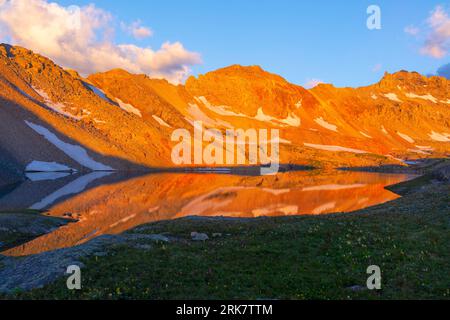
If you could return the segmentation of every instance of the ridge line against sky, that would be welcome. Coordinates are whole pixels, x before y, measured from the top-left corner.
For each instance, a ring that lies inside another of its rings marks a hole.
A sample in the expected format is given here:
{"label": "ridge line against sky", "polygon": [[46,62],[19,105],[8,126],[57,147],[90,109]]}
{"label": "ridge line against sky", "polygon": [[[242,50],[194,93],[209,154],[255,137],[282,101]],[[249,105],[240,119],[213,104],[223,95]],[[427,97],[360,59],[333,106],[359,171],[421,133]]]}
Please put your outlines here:
{"label": "ridge line against sky", "polygon": [[[449,56],[450,44],[450,8],[441,1],[412,0],[382,1],[351,0],[341,3],[319,0],[313,2],[254,0],[237,0],[217,1],[193,0],[137,1],[132,4],[128,1],[84,0],[0,0],[0,41],[23,46],[50,58],[62,66],[75,69],[85,75],[117,68],[122,68],[133,73],[145,73],[152,77],[165,78],[174,83],[180,83],[190,74],[196,75],[234,64],[259,65],[267,71],[281,75],[290,82],[309,87],[323,81],[338,86],[362,86],[377,82],[385,71],[394,72],[403,69],[429,75],[440,71],[440,75],[450,78]],[[382,30],[369,30],[366,26],[367,6],[377,4],[381,10]]]}

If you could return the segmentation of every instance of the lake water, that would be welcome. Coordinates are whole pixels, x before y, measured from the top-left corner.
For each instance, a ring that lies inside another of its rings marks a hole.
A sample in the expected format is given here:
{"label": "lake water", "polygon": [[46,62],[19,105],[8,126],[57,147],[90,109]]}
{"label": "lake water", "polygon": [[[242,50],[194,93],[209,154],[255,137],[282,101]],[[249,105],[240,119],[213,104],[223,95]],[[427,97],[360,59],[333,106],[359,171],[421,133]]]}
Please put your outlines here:
{"label": "lake water", "polygon": [[385,189],[385,186],[407,180],[412,177],[404,174],[387,174],[337,171],[326,174],[313,171],[292,171],[270,176],[251,176],[222,174],[162,173],[131,177],[116,173],[96,172],[83,175],[73,175],[37,173],[29,176],[30,180],[25,182],[6,194],[0,196],[0,210],[20,209],[29,208],[48,211],[49,216],[75,218],[76,222],[71,223],[25,244],[3,253],[10,255],[25,255],[77,245],[104,234],[117,234],[146,223],[195,215],[210,216],[249,217],[301,215],[305,214],[316,215],[340,212],[349,212],[393,200],[399,196]]}

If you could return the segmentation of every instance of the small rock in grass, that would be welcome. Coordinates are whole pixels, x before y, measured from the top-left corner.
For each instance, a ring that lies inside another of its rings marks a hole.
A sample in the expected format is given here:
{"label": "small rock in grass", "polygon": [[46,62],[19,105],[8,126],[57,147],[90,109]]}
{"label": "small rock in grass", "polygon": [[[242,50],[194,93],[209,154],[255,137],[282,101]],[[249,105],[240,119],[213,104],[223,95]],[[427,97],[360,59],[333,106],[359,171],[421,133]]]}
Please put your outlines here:
{"label": "small rock in grass", "polygon": [[214,233],[212,234],[213,238],[220,237],[222,237],[222,233]]}
{"label": "small rock in grass", "polygon": [[209,239],[208,235],[204,233],[202,233],[192,232],[191,235],[192,240],[195,241],[205,241]]}
{"label": "small rock in grass", "polygon": [[98,252],[94,253],[94,256],[100,257],[107,256],[107,252],[106,252],[100,251],[102,252]]}
{"label": "small rock in grass", "polygon": [[353,286],[346,288],[352,291],[357,292],[363,291],[367,289],[368,288],[360,285],[355,285]]}
{"label": "small rock in grass", "polygon": [[152,248],[152,246],[148,244],[136,244],[134,247],[134,248],[147,251],[147,250],[151,250]]}
{"label": "small rock in grass", "polygon": [[147,236],[153,241],[160,242],[170,242],[170,239],[167,237],[161,234],[156,234],[155,235],[151,235]]}

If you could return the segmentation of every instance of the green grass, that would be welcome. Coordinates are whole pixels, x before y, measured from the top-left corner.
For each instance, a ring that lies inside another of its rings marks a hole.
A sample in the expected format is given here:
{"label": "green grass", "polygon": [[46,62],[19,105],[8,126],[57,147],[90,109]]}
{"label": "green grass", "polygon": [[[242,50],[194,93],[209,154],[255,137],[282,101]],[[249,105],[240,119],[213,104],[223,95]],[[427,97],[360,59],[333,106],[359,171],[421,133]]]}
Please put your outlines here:
{"label": "green grass", "polygon": [[[166,244],[153,244],[153,249],[146,251],[126,246],[110,249],[107,256],[86,258],[82,275],[82,291],[67,291],[64,278],[42,289],[14,294],[6,298],[31,299],[212,299],[425,299],[450,298],[450,193],[447,185],[430,186],[418,193],[410,193],[395,201],[349,214],[259,219],[230,221],[194,220],[185,219],[155,223],[147,226],[144,233],[166,233],[178,239]],[[369,265],[379,265],[382,272],[382,291],[353,291],[347,288],[356,285],[365,286],[367,278],[366,270]],[[203,243],[190,242],[191,231],[206,232],[212,239]],[[212,238],[212,233],[222,233],[222,237]]]}

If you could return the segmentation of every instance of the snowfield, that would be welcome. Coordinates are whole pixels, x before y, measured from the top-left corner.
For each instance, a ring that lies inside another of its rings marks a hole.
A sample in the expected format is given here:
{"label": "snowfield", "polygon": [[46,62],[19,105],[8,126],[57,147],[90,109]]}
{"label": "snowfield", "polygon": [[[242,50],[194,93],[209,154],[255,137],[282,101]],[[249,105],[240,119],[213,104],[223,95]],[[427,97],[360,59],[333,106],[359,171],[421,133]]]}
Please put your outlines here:
{"label": "snowfield", "polygon": [[82,117],[76,116],[72,114],[69,112],[65,111],[67,107],[63,104],[58,102],[59,103],[53,103],[45,91],[39,89],[35,87],[32,87],[34,91],[40,95],[44,100],[47,107],[55,112],[60,114],[64,116],[75,120],[78,121],[82,119]]}
{"label": "snowfield", "polygon": [[372,136],[369,135],[362,131],[359,132],[363,135],[363,136],[367,138],[372,139]]}
{"label": "snowfield", "polygon": [[405,134],[398,132],[396,133],[403,139],[410,143],[414,143],[415,141],[414,139]]}
{"label": "snowfield", "polygon": [[273,213],[282,213],[286,215],[294,215],[298,213],[298,206],[294,205],[276,204],[274,205],[273,205],[262,208],[252,209],[252,213],[254,217],[266,216]]}
{"label": "snowfield", "polygon": [[155,115],[152,115],[153,119],[158,122],[161,126],[166,126],[164,127],[172,128],[172,126],[171,126],[161,118]]}
{"label": "snowfield", "polygon": [[388,93],[383,95],[390,100],[396,102],[400,102],[401,104],[402,100],[399,99],[395,93]]}
{"label": "snowfield", "polygon": [[129,113],[135,114],[136,115],[140,117],[142,117],[141,111],[130,104],[125,103],[121,100],[117,98],[116,99],[117,103],[118,103],[120,108],[125,111]]}
{"label": "snowfield", "polygon": [[437,99],[430,94],[424,95],[419,95],[412,93],[408,93],[405,95],[409,98],[414,98],[419,99],[428,100],[434,103],[437,103],[438,101],[438,99]]}
{"label": "snowfield", "polygon": [[222,126],[226,128],[231,128],[233,127],[230,123],[223,121],[219,119],[217,120],[213,119],[203,112],[197,104],[193,103],[189,103],[188,106],[189,106],[188,110],[187,110],[189,114],[188,118],[185,119],[192,124],[196,121],[201,121],[206,125],[204,126],[214,127],[218,127]]}
{"label": "snowfield", "polygon": [[326,121],[321,117],[314,120],[317,124],[329,130],[337,132],[337,126],[329,123]]}
{"label": "snowfield", "polygon": [[230,107],[226,106],[215,106],[210,103],[204,96],[199,96],[201,97],[195,97],[196,100],[204,105],[210,110],[215,113],[224,116],[246,117],[248,117],[247,115],[240,113],[235,113],[234,111],[230,110]]}
{"label": "snowfield", "polygon": [[316,215],[321,214],[326,211],[328,211],[334,209],[336,206],[336,202],[334,201],[319,206],[314,209],[311,213]]}
{"label": "snowfield", "polygon": [[25,120],[25,123],[32,129],[36,132],[41,135],[56,147],[63,152],[68,156],[81,165],[94,171],[113,171],[114,169],[109,166],[103,164],[94,160],[88,155],[86,150],[80,146],[67,143],[59,139],[55,134],[51,132],[47,129],[39,125],[30,122]]}
{"label": "snowfield", "polygon": [[432,140],[440,142],[450,142],[450,134],[442,133],[438,133],[434,131],[431,131],[433,132],[429,134],[429,136]]}
{"label": "snowfield", "polygon": [[348,152],[353,153],[360,154],[371,153],[366,151],[356,149],[339,146],[325,145],[314,144],[308,143],[304,143],[305,146],[316,149],[320,150],[331,151],[344,152]]}
{"label": "snowfield", "polygon": [[290,113],[289,113],[287,118],[283,119],[276,118],[271,116],[264,113],[262,108],[259,108],[255,117],[253,118],[259,121],[266,122],[276,125],[282,124],[294,127],[300,127],[301,123],[301,121],[297,116]]}
{"label": "snowfield", "polygon": [[[210,103],[203,95],[199,97],[195,97],[196,100],[204,105],[208,109],[213,112],[220,115],[225,116],[241,117],[251,119],[255,119],[259,121],[266,122],[270,123],[277,126],[284,125],[295,127],[300,127],[302,121],[295,114],[289,113],[286,119],[281,119],[277,118],[264,114],[264,113],[262,108],[259,108],[255,117],[252,117],[242,113],[237,113],[229,109],[232,109],[227,106],[215,106]],[[301,107],[301,101],[299,101],[300,105]],[[296,106],[298,109],[299,107],[297,104]]]}

